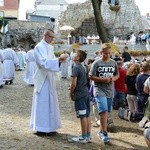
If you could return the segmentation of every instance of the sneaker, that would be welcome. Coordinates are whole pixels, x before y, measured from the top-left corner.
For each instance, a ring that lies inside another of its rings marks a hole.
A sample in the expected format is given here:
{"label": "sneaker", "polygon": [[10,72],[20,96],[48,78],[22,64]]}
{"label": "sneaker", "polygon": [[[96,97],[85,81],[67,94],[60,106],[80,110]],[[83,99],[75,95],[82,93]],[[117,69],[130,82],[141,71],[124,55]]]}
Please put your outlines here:
{"label": "sneaker", "polygon": [[78,136],[80,137],[74,137],[73,136],[72,141],[82,143],[88,143],[87,139],[82,137],[83,136]]}
{"label": "sneaker", "polygon": [[100,126],[100,120],[97,120],[96,123],[97,126]]}
{"label": "sneaker", "polygon": [[144,128],[146,123],[148,122],[149,118],[146,116],[145,115],[139,123],[139,127],[142,128]]}
{"label": "sneaker", "polygon": [[133,114],[130,110],[128,113],[128,121],[131,121]]}
{"label": "sneaker", "polygon": [[102,140],[104,142],[109,142],[110,141],[110,137],[109,139],[107,132],[103,131],[99,131],[97,134]]}
{"label": "sneaker", "polygon": [[91,135],[90,137],[89,135],[86,139],[88,143],[91,143],[92,141]]}

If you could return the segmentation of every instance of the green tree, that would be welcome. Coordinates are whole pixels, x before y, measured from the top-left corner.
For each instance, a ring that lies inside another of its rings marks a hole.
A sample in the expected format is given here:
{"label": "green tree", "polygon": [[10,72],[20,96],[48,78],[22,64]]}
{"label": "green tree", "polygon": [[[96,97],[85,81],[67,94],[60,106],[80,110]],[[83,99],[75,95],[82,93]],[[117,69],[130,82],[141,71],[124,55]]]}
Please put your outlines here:
{"label": "green tree", "polygon": [[98,33],[102,41],[102,43],[108,42],[108,39],[106,31],[104,27],[103,20],[101,12],[101,8],[102,0],[91,0],[94,12],[95,19],[97,30]]}

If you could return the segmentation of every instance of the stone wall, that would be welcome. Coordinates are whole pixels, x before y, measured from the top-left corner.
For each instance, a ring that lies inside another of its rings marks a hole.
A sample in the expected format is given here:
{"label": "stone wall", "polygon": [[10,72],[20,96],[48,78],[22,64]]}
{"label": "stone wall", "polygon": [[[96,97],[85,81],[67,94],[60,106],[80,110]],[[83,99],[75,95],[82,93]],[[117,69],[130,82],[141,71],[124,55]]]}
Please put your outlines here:
{"label": "stone wall", "polygon": [[[137,33],[138,32],[143,29],[143,27],[140,13],[139,9],[137,5],[135,5],[134,0],[119,0],[121,8],[118,12],[110,10],[109,7],[108,0],[103,0],[102,4],[101,9],[104,25],[108,34],[108,38],[112,39],[114,35],[120,37],[120,38],[124,38],[131,32]],[[58,25],[61,26],[65,25],[69,25],[75,28],[75,31],[72,33],[77,36],[81,35],[83,36],[87,36],[88,34],[92,35],[93,34],[97,35],[97,30],[96,28],[94,15],[92,5],[90,0],[89,0],[84,3],[80,4],[73,4],[69,5],[67,10],[61,14],[61,16],[58,22]]]}
{"label": "stone wall", "polygon": [[17,47],[21,45],[24,47],[28,48],[26,49],[30,48],[30,45],[39,42],[42,38],[44,30],[45,29],[47,28],[52,29],[54,28],[54,24],[53,23],[37,22],[22,21],[14,20],[10,20],[8,24],[8,32],[4,34],[0,34],[0,47],[4,47],[8,44],[10,44],[14,47]]}

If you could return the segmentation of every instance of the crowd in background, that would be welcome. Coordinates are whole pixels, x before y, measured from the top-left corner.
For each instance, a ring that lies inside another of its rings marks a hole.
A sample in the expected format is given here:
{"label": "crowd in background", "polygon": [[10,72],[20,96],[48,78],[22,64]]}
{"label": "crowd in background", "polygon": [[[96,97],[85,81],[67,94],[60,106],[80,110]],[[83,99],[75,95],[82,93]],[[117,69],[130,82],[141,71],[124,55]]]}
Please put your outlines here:
{"label": "crowd in background", "polygon": [[150,44],[150,32],[146,32],[140,31],[139,33],[135,33],[131,32],[131,33],[127,35],[125,39],[121,38],[119,38],[116,36],[114,36],[113,41],[113,43],[122,43],[122,42],[126,44],[144,44],[145,45],[148,41]]}
{"label": "crowd in background", "polygon": [[0,66],[1,70],[0,75],[1,79],[0,80],[0,87],[2,88],[4,84],[7,85],[8,85],[12,84],[14,79],[15,79],[15,71],[21,71],[25,69],[26,66],[26,73],[23,80],[28,84],[31,85],[33,85],[33,76],[35,72],[36,68],[34,54],[34,45],[31,45],[31,49],[27,52],[24,50],[23,46],[20,46],[17,50],[16,48],[12,48],[10,44],[8,44],[6,49],[0,50],[0,62],[1,62]]}
{"label": "crowd in background", "polygon": [[[121,55],[117,51],[112,59],[116,62],[120,76],[115,82],[114,80],[114,89],[113,102],[112,107],[117,110],[121,107],[128,110],[128,114],[125,119],[132,121],[143,121],[142,118],[146,116],[148,124],[150,118],[149,114],[150,110],[148,109],[150,104],[149,100],[150,88],[150,57],[142,58],[139,60],[134,59],[128,52],[128,48],[129,47],[125,46]],[[0,87],[2,88],[4,83],[5,85],[12,84],[15,77],[15,71],[20,70],[24,70],[26,67],[25,75],[23,80],[29,85],[34,85],[33,78],[34,73],[35,75],[36,66],[34,52],[34,45],[31,45],[31,50],[25,52],[22,47],[14,51],[8,43],[6,50],[0,50]],[[65,49],[62,52],[61,57],[65,57],[64,61],[60,63],[61,78],[66,80],[69,76],[69,71],[72,77],[73,69],[75,64],[74,59],[77,54],[77,49],[73,48],[73,49],[69,56]],[[100,60],[101,56],[100,51],[96,51],[94,58],[90,58],[81,63],[85,69],[87,73],[88,73],[94,61]],[[149,131],[147,128],[145,132],[145,137],[147,142],[150,141],[150,136]],[[100,125],[99,120],[95,115],[95,120],[98,125]],[[147,127],[145,123],[142,127]],[[144,42],[144,41],[141,37],[141,41]],[[89,89],[91,85],[89,82]],[[93,108],[93,115],[95,113]],[[87,54],[88,55],[87,51],[85,51]],[[92,103],[95,104],[95,101]],[[95,106],[94,107],[96,110]]]}

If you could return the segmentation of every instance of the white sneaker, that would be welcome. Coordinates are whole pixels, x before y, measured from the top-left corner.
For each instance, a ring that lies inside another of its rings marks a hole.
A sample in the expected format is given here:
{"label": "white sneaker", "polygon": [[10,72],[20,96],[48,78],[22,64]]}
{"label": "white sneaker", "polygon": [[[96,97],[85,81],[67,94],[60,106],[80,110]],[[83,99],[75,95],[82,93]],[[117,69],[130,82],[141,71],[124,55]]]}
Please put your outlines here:
{"label": "white sneaker", "polygon": [[91,136],[88,136],[86,139],[88,143],[92,143],[92,139]]}
{"label": "white sneaker", "polygon": [[97,120],[96,123],[97,126],[100,126],[100,120]]}
{"label": "white sneaker", "polygon": [[72,140],[72,141],[82,143],[87,143],[89,142],[85,139],[87,138],[84,138],[81,136],[77,137],[73,137]]}

